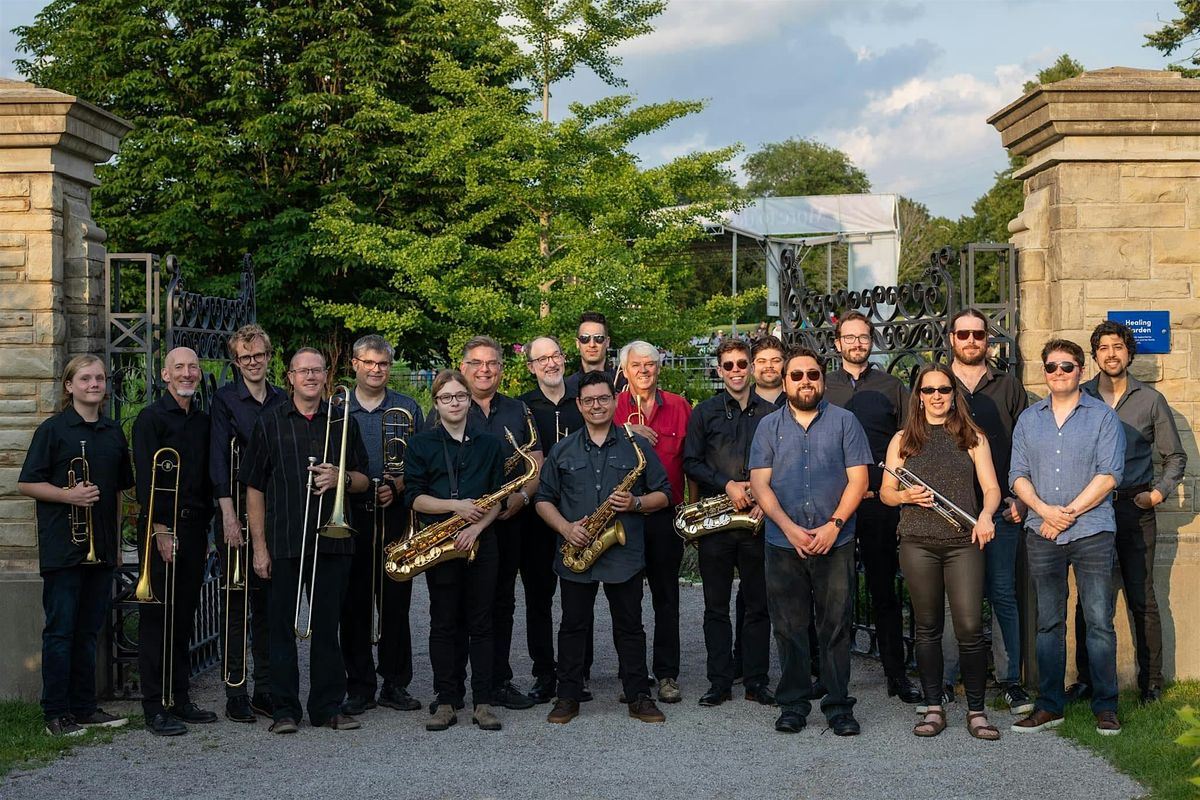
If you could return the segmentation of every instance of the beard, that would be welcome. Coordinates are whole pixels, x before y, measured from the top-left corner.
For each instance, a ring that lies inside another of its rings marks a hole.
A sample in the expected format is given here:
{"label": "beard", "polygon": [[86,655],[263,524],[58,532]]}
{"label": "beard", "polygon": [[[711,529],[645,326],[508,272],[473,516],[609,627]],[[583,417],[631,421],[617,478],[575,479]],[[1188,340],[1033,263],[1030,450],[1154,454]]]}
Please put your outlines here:
{"label": "beard", "polygon": [[986,356],[986,348],[979,348],[977,352],[973,355],[966,354],[957,349],[954,350],[954,358],[960,363],[966,366],[976,366],[983,362]]}
{"label": "beard", "polygon": [[772,378],[755,378],[755,384],[760,387],[766,389],[777,389],[782,385],[783,381],[782,373],[778,373]]}
{"label": "beard", "polygon": [[865,364],[868,360],[870,356],[870,350],[861,350],[857,348],[842,352],[841,357],[844,362],[858,366]]}
{"label": "beard", "polygon": [[800,411],[811,411],[815,409],[823,398],[824,390],[817,390],[810,399],[806,399],[797,393],[795,396],[788,394],[788,403],[794,409]]}
{"label": "beard", "polygon": [[1103,362],[1099,362],[1098,365],[1101,371],[1107,376],[1111,378],[1121,377],[1127,370],[1129,365],[1124,365],[1110,366]]}
{"label": "beard", "polygon": [[195,395],[196,391],[197,391],[195,387],[190,388],[180,388],[176,389],[176,394],[183,398],[189,398]]}

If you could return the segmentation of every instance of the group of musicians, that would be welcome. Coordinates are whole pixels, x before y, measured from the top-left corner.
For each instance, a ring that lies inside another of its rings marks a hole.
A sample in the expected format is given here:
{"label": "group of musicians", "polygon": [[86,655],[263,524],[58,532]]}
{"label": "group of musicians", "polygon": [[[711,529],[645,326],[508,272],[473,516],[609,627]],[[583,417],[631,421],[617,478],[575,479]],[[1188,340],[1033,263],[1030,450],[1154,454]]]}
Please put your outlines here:
{"label": "group of musicians", "polygon": [[[473,724],[486,731],[503,727],[495,708],[519,710],[554,701],[547,721],[568,724],[590,699],[594,602],[601,583],[608,601],[624,703],[635,720],[663,722],[661,703],[680,702],[679,570],[686,541],[696,543],[703,586],[707,680],[699,705],[720,706],[740,679],[746,699],[780,708],[776,731],[800,732],[815,700],[836,735],[859,734],[849,690],[857,559],[864,567],[888,695],[918,706],[917,736],[940,734],[961,672],[973,737],[999,738],[983,707],[987,660],[980,613],[985,596],[993,610],[997,679],[1018,733],[1059,725],[1067,698],[1090,696],[1100,733],[1118,733],[1111,564],[1119,562],[1132,613],[1142,698],[1153,702],[1162,690],[1161,635],[1153,589],[1154,511],[1182,479],[1185,457],[1165,399],[1127,374],[1137,343],[1123,326],[1102,322],[1090,341],[1099,376],[1081,387],[1084,351],[1071,341],[1052,340],[1042,356],[1050,395],[1030,407],[1018,378],[989,366],[987,316],[968,308],[950,322],[951,364],[922,368],[911,391],[870,359],[875,333],[869,318],[852,311],[836,321],[837,371],[810,349],[788,349],[775,337],[723,340],[715,353],[722,390],[697,405],[659,387],[660,351],[643,340],[623,346],[616,375],[605,364],[612,343],[604,316],[585,312],[575,334],[583,368],[567,377],[565,352],[554,336],[535,337],[521,351],[538,386],[518,399],[498,392],[505,361],[500,344],[485,335],[467,341],[459,367],[436,375],[427,417],[413,399],[389,388],[394,348],[379,335],[364,336],[353,344],[354,385],[328,399],[329,365],[321,351],[301,347],[285,365],[289,392],[268,382],[272,343],[262,327],[245,325],[227,343],[239,377],[217,391],[207,414],[194,401],[201,374],[196,352],[180,347],[168,353],[160,376],[167,392],[139,414],[133,429],[132,463],[121,428],[101,413],[107,381],[102,361],[82,355],[66,365],[62,411],[37,429],[21,474],[19,490],[36,499],[44,590],[43,707],[49,734],[78,735],[88,726],[125,724],[95,705],[95,642],[107,610],[118,537],[117,495],[137,482],[149,602],[139,616],[139,665],[147,730],[174,736],[218,718],[189,695],[187,648],[201,585],[214,506],[220,516],[222,568],[238,613],[222,613],[227,719],[248,724],[267,716],[272,733],[295,733],[306,709],[311,726],[351,731],[369,708],[412,710],[411,571],[424,572],[430,600],[429,647],[435,695],[425,727],[436,732],[456,724],[470,678]],[[1037,597],[1039,690],[1036,704],[1022,686],[1015,569],[1024,556]],[[1063,689],[1068,564],[1079,580],[1080,678],[1067,696]],[[510,661],[517,575],[523,581],[531,691],[517,688]],[[919,689],[907,677],[896,569],[907,577],[915,615]],[[449,523],[450,538],[396,569],[396,546]],[[311,638],[308,698],[301,706],[297,638]],[[641,620],[644,583],[653,599],[652,645]],[[773,691],[769,675],[771,630],[782,670]],[[562,605],[556,652],[552,613],[556,590]],[[398,434],[389,419],[399,408],[405,422]]]}

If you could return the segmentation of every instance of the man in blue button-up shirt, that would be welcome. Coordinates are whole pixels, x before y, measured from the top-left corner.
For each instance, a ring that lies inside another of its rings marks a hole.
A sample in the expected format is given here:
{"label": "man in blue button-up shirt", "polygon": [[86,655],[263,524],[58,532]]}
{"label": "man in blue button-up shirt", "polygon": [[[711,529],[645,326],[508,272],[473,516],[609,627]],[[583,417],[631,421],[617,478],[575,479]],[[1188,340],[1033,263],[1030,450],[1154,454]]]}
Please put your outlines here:
{"label": "man in blue button-up shirt", "polygon": [[1014,732],[1036,732],[1062,724],[1064,703],[1065,633],[1068,566],[1073,567],[1086,623],[1093,701],[1098,733],[1109,736],[1121,732],[1117,714],[1116,645],[1111,575],[1114,559],[1115,518],[1110,495],[1122,478],[1126,440],[1115,412],[1103,402],[1079,390],[1084,355],[1081,347],[1072,341],[1049,340],[1041,353],[1050,395],[1029,408],[1016,422],[1009,481],[1014,492],[1029,508],[1025,526],[1029,573],[1037,596],[1037,651],[1040,691],[1033,713],[1011,726]]}
{"label": "man in blue button-up shirt", "polygon": [[854,566],[854,513],[866,491],[871,453],[865,432],[853,413],[824,401],[824,364],[816,353],[803,347],[788,356],[783,370],[787,405],[767,416],[756,429],[749,460],[752,493],[766,516],[765,573],[769,612],[780,656],[781,674],[776,696],[782,712],[775,725],[777,731],[795,733],[805,727],[810,704],[811,687],[808,630],[810,614],[814,613],[821,659],[821,680],[829,691],[820,705],[835,735],[857,735],[860,728],[851,711],[856,700],[848,694],[851,638],[851,592],[857,585]]}

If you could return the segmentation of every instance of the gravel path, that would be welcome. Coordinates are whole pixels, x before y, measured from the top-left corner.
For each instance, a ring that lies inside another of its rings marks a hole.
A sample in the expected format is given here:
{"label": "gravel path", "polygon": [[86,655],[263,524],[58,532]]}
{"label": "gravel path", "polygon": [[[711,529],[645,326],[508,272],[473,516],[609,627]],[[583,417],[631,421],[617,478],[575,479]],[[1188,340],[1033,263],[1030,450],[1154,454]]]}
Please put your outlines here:
{"label": "gravel path", "polygon": [[[43,769],[12,773],[0,783],[2,800],[82,799],[125,800],[195,797],[232,799],[325,796],[440,798],[668,798],[933,798],[1096,800],[1143,797],[1145,790],[1097,757],[1054,734],[1023,736],[1008,733],[1009,714],[992,715],[1004,734],[1000,743],[977,742],[966,733],[962,698],[952,707],[949,730],[933,740],[913,737],[913,709],[885,697],[883,673],[874,661],[855,659],[852,685],[863,735],[845,739],[831,735],[817,709],[809,716],[810,727],[796,736],[773,732],[776,710],[742,700],[737,686],[734,701],[716,708],[702,709],[695,702],[705,689],[701,591],[689,586],[682,588],[683,703],[661,706],[669,719],[664,726],[633,721],[615,700],[619,690],[605,600],[597,599],[595,701],[584,705],[581,716],[565,727],[545,724],[546,704],[523,712],[498,710],[505,730],[491,734],[474,729],[465,713],[449,732],[435,734],[424,731],[425,713],[375,709],[362,717],[363,730],[342,733],[303,727],[297,736],[268,736],[265,723],[192,726],[189,735],[162,740],[140,730],[118,737],[109,745],[83,748]],[[193,695],[202,706],[222,712],[224,699],[217,669],[200,678]],[[432,695],[427,650],[423,637],[415,643],[416,678],[410,691],[427,702]],[[522,620],[518,618],[513,666],[523,689],[530,684]],[[427,596],[421,580],[413,597],[414,631],[427,619]],[[647,591],[644,616],[648,630],[652,619]],[[109,711],[133,709],[110,702]]]}

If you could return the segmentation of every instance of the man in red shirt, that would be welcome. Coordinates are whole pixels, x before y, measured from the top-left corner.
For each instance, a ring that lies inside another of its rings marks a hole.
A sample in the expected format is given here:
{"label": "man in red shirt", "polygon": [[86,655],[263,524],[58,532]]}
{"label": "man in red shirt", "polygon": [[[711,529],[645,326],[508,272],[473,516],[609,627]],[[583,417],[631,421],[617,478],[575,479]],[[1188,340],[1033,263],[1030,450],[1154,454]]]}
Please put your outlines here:
{"label": "man in red shirt", "polygon": [[622,348],[619,359],[620,367],[628,382],[627,390],[619,394],[613,424],[631,423],[634,432],[648,439],[666,470],[671,486],[671,506],[647,515],[645,525],[645,551],[646,573],[654,607],[653,675],[657,682],[659,700],[666,703],[680,702],[681,698],[678,682],[680,665],[679,608],[679,572],[684,546],[683,540],[673,531],[674,506],[682,503],[684,494],[683,447],[691,406],[682,396],[659,390],[660,352],[646,341],[634,341]]}

